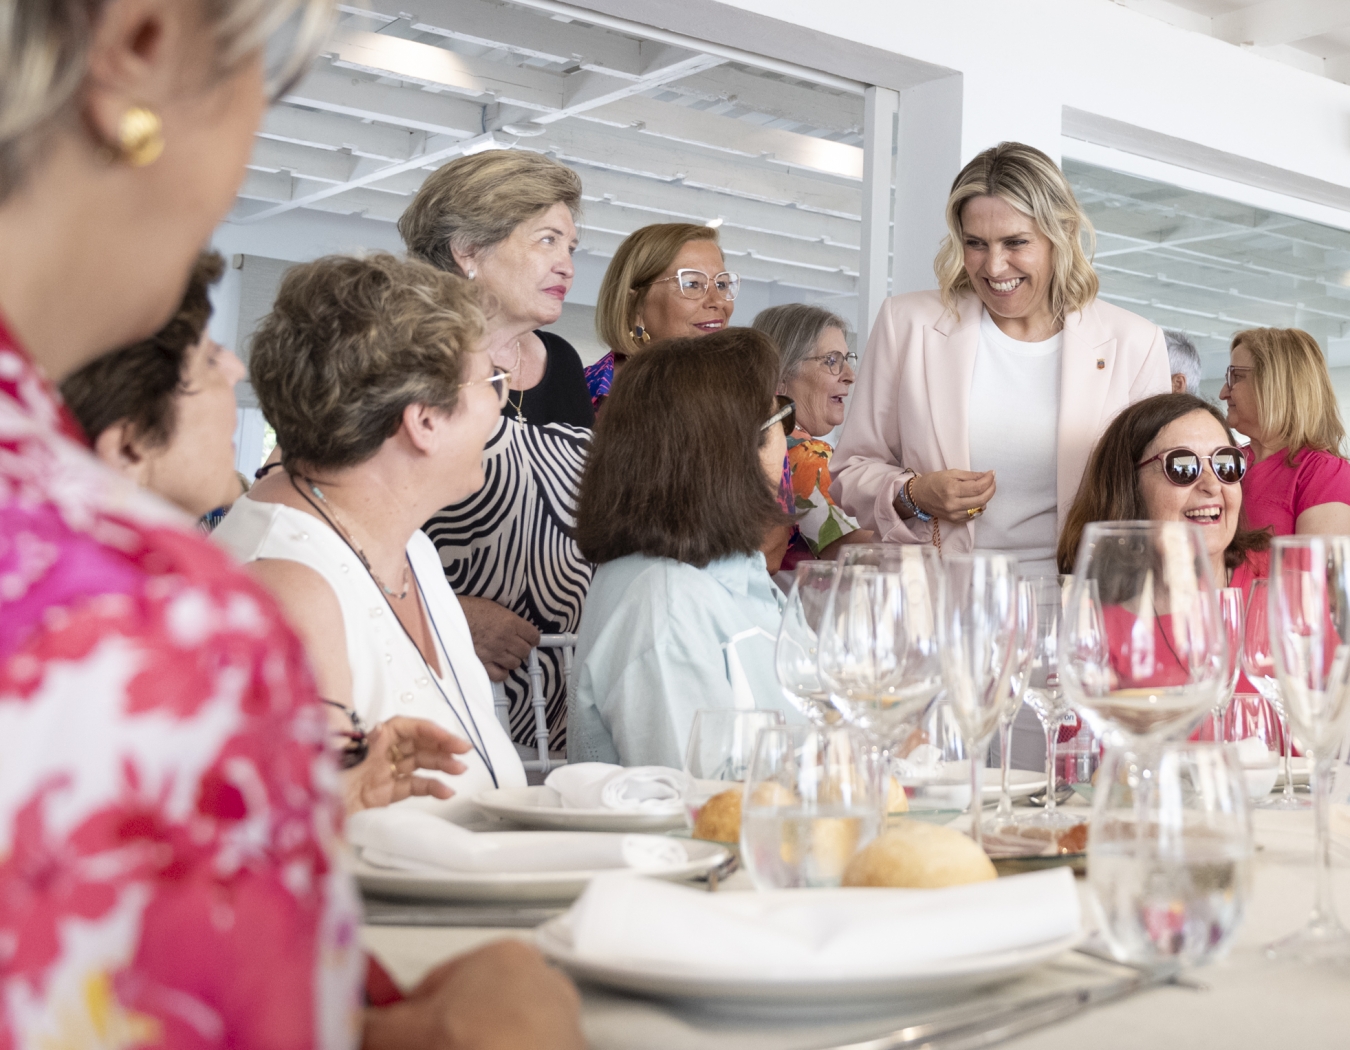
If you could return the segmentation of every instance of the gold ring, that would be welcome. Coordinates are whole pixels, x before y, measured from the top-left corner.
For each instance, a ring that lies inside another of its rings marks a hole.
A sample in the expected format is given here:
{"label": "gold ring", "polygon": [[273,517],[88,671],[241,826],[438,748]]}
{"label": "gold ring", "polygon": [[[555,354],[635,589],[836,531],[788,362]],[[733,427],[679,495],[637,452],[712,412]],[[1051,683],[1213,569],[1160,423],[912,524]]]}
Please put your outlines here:
{"label": "gold ring", "polygon": [[974,519],[983,513],[985,507],[976,507],[967,509],[968,519]]}

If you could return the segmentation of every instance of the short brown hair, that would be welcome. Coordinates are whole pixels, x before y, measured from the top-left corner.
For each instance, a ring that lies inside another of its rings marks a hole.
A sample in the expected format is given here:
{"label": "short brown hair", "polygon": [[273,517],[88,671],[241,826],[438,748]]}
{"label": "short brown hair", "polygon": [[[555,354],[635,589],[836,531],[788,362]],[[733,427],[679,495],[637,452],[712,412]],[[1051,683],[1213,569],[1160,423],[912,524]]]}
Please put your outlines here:
{"label": "short brown hair", "polygon": [[632,355],[645,347],[632,336],[633,328],[651,285],[673,263],[682,247],[691,241],[702,240],[718,243],[717,229],[685,222],[648,225],[636,230],[621,243],[605,272],[598,294],[595,316],[597,334],[604,344],[619,354]]}
{"label": "short brown hair", "polygon": [[943,304],[955,314],[958,296],[973,289],[964,262],[963,208],[973,197],[995,196],[1031,219],[1052,244],[1053,267],[1048,302],[1057,321],[1085,307],[1098,296],[1099,282],[1090,260],[1095,244],[1095,232],[1059,166],[1044,152],[1023,143],[1003,142],[976,155],[953,181],[946,208],[948,234],[943,240],[934,264]]}
{"label": "short brown hair", "polygon": [[406,406],[419,403],[449,413],[455,409],[467,355],[477,349],[485,324],[471,285],[426,263],[377,252],[364,258],[329,256],[291,268],[282,280],[273,309],[253,336],[249,371],[262,411],[275,430],[286,462],[320,470],[353,466],[371,457],[398,429]]}
{"label": "short brown hair", "polygon": [[488,248],[506,239],[521,222],[562,202],[576,218],[579,212],[582,188],[580,177],[571,169],[543,155],[525,151],[497,149],[455,159],[428,176],[397,224],[409,254],[445,271],[464,276],[452,252],[464,253]]}
{"label": "short brown hair", "polygon": [[1341,456],[1345,432],[1324,356],[1315,338],[1305,331],[1296,329],[1258,328],[1238,332],[1232,339],[1229,352],[1240,344],[1252,355],[1254,368],[1251,377],[1255,394],[1258,422],[1265,434],[1264,444],[1272,448],[1286,448],[1289,466],[1300,451],[1310,449]]}
{"label": "short brown hair", "polygon": [[582,555],[599,564],[637,553],[674,559],[702,568],[715,559],[758,551],[769,527],[786,521],[756,453],[764,438],[763,421],[772,415],[778,367],[776,351],[766,336],[749,328],[729,328],[713,335],[660,341],[636,356],[616,375],[581,482],[575,536]]}
{"label": "short brown hair", "polygon": [[152,447],[161,447],[171,440],[177,419],[175,397],[183,388],[189,350],[201,340],[212,312],[208,289],[223,273],[224,261],[217,252],[199,254],[177,311],[164,327],[151,337],[98,358],[67,377],[60,386],[62,396],[92,444],[109,427],[125,421],[137,438]]}
{"label": "short brown hair", "polygon": [[[1148,519],[1148,513],[1139,483],[1139,463],[1147,447],[1165,426],[1195,411],[1206,411],[1222,426],[1231,444],[1237,441],[1218,408],[1200,398],[1186,393],[1165,393],[1146,398],[1127,407],[1109,424],[1094,448],[1059,539],[1056,559],[1060,573],[1072,573],[1084,527],[1091,523]],[[1241,564],[1250,552],[1264,550],[1270,545],[1267,531],[1248,529],[1244,510],[1239,516],[1236,532],[1225,552],[1225,563],[1230,570]]]}

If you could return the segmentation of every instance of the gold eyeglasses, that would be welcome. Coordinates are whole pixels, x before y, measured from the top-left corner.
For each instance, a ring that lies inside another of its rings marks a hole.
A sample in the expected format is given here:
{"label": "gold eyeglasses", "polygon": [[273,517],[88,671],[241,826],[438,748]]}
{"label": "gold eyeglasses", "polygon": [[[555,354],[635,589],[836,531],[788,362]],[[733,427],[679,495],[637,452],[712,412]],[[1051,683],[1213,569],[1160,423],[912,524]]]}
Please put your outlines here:
{"label": "gold eyeglasses", "polygon": [[505,406],[509,395],[512,372],[499,368],[494,373],[487,377],[458,384],[457,391],[482,383],[489,383],[497,397],[499,410]]}

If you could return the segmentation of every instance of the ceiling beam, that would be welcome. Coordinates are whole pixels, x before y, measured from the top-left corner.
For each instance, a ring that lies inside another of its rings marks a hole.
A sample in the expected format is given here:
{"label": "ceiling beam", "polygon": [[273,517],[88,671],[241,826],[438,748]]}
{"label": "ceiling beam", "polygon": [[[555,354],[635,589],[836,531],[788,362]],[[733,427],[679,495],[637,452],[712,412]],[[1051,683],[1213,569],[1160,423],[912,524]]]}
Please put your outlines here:
{"label": "ceiling beam", "polygon": [[553,154],[564,163],[581,164],[637,174],[664,181],[682,181],[685,185],[782,205],[793,205],[857,221],[860,216],[860,189],[806,177],[765,161],[747,160],[737,163],[690,148],[651,139],[636,151],[631,135],[596,124],[573,122],[554,126],[544,138],[523,140],[518,147]]}
{"label": "ceiling beam", "polygon": [[689,221],[701,224],[720,219],[724,225],[791,238],[822,242],[857,249],[860,238],[859,221],[723,194],[716,194],[683,184],[658,181],[639,175],[597,168],[581,169],[584,201],[602,200],[614,206],[629,209],[645,217],[645,222]]}
{"label": "ceiling beam", "polygon": [[823,173],[861,182],[863,149],[813,136],[755,125],[748,122],[704,112],[693,107],[661,102],[648,97],[636,96],[587,112],[582,118],[616,127],[631,127],[643,134],[747,157],[758,157],[814,172]]}
{"label": "ceiling beam", "polygon": [[641,41],[577,23],[566,23],[516,7],[485,3],[480,0],[363,0],[362,4],[340,4],[342,11],[367,11],[376,16],[390,19],[407,16],[413,29],[490,48],[505,50],[525,57],[629,79],[640,78],[644,68]]}
{"label": "ceiling beam", "polygon": [[269,108],[265,114],[258,134],[262,137],[327,150],[347,149],[355,155],[393,162],[409,159],[423,149],[427,133],[419,130],[379,125],[345,117],[335,113],[311,111],[280,103]]}
{"label": "ceiling beam", "polygon": [[1265,47],[1287,44],[1325,34],[1339,28],[1350,26],[1350,6],[1343,0],[1264,0],[1258,3],[1215,16],[1213,20],[1213,35],[1231,43]]}
{"label": "ceiling beam", "polygon": [[672,87],[676,91],[710,101],[724,101],[746,110],[828,131],[862,134],[863,101],[860,96],[833,93],[819,88],[755,74],[728,66],[723,66],[706,73],[691,77]]}
{"label": "ceiling beam", "polygon": [[317,66],[283,98],[284,102],[364,120],[377,120],[415,130],[466,138],[482,134],[484,129],[484,106],[450,95],[432,93],[414,88],[385,84],[323,66]]}

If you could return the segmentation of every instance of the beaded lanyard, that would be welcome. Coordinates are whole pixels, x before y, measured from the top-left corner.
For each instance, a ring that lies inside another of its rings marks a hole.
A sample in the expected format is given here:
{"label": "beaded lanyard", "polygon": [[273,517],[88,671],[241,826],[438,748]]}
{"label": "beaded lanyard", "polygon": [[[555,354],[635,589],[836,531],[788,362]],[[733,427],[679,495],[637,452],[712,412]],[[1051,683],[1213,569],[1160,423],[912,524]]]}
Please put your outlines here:
{"label": "beaded lanyard", "polygon": [[[500,786],[482,733],[478,726],[470,704],[459,680],[449,649],[445,646],[435,619],[432,614],[420,581],[415,570],[411,573],[428,620],[431,625],[457,689],[464,702],[468,718],[467,724],[441,685],[440,681],[408,630],[396,613],[388,596],[364,558],[358,558],[377,587],[399,626],[423,663],[430,681],[434,684],[487,770],[495,788]],[[320,507],[296,484],[292,475],[292,485],[296,490],[354,554],[358,552],[351,542]]]}

